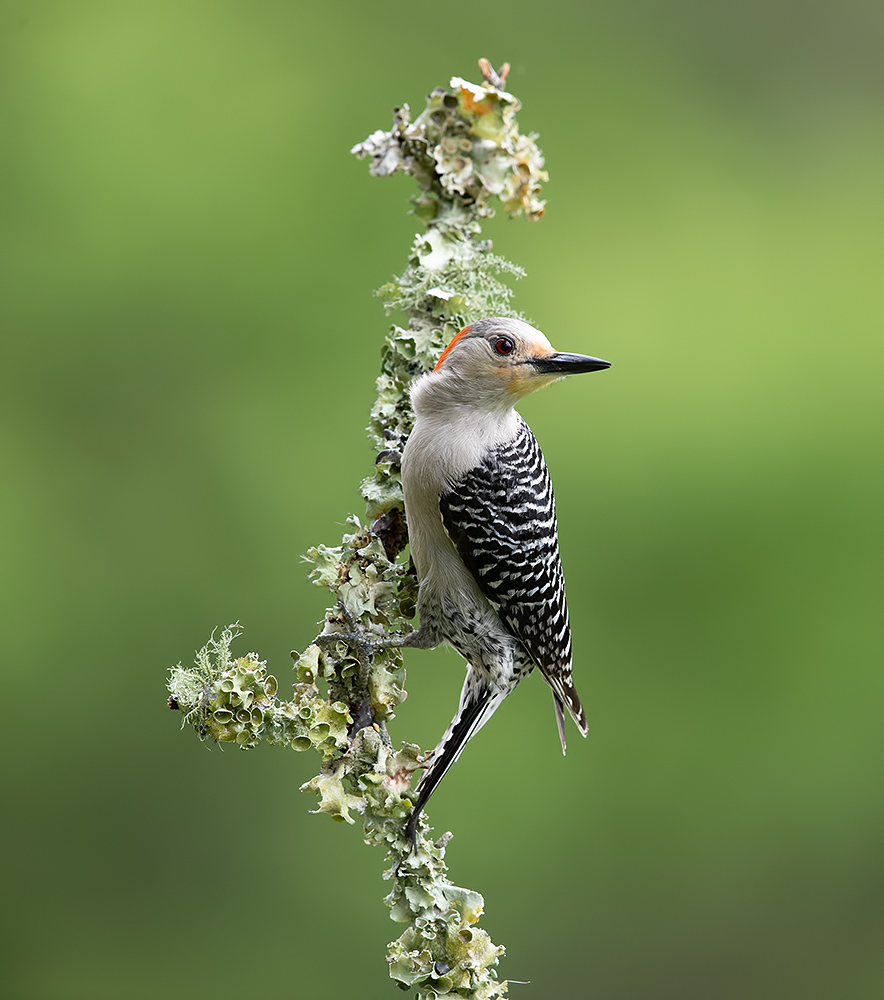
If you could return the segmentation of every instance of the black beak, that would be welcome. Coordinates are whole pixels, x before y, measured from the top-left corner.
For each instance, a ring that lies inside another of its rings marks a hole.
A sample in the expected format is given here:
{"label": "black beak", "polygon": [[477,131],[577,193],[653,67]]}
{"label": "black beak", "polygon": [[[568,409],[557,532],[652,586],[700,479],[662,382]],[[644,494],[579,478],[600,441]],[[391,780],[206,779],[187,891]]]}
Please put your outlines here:
{"label": "black beak", "polygon": [[530,363],[539,373],[548,374],[570,374],[597,371],[606,369],[610,367],[610,363],[595,357],[575,354],[557,352],[545,356],[532,359]]}

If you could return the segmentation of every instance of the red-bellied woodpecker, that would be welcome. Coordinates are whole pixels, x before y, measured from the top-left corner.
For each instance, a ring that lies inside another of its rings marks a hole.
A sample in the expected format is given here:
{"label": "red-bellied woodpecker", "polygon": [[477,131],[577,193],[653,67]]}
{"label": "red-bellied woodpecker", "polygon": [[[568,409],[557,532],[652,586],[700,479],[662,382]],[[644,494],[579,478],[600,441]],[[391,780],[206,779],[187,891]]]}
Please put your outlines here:
{"label": "red-bellied woodpecker", "polygon": [[416,420],[402,456],[402,478],[411,553],[419,581],[419,629],[395,641],[397,645],[428,649],[447,641],[469,663],[457,713],[436,748],[417,790],[418,796],[406,830],[414,842],[420,812],[450,766],[520,680],[537,666],[552,690],[559,735],[565,752],[564,705],[585,737],[588,724],[571,676],[571,638],[558,545],[553,491],[544,458],[530,429],[513,408],[520,398],[569,374],[606,369],[610,364],[595,357],[555,352],[544,335],[523,321],[489,317],[466,327],[450,342],[433,371],[418,378],[410,393]]}

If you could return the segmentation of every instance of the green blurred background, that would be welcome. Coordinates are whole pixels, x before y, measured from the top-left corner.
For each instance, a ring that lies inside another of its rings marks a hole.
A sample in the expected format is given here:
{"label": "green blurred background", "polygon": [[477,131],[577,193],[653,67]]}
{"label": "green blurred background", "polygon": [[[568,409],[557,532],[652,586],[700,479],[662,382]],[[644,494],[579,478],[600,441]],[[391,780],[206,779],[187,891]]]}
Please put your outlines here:
{"label": "green blurred background", "polygon": [[[403,267],[416,223],[407,213],[409,178],[375,179],[347,150],[454,73],[475,80],[477,56],[510,62],[524,130],[539,130],[551,175],[548,214],[538,225],[497,218],[487,228],[497,251],[529,269],[514,302],[560,347],[610,358],[612,371],[562,384],[522,404],[553,469],[575,638],[576,676],[592,727],[562,761],[548,691],[532,676],[477,738],[433,799],[430,820],[457,833],[449,851],[453,880],[486,894],[485,928],[510,952],[501,967],[514,998],[589,997],[610,1000],[879,997],[884,995],[881,606],[882,53],[884,9],[860,1],[509,3],[503,5],[217,0],[7,3],[0,5],[3,601],[4,634],[2,995],[18,1000],[236,996],[394,997],[383,948],[399,931],[383,905],[382,858],[352,830],[313,815],[297,787],[315,773],[315,757],[278,751],[208,752],[165,706],[166,669],[201,645],[213,626],[241,620],[240,653],[256,648],[285,684],[290,651],[312,638],[326,595],[307,584],[300,554],[317,542],[336,544],[372,459],[363,433],[387,321],[371,291]],[[453,713],[463,672],[457,656],[409,652],[409,696],[392,735],[432,746]]]}

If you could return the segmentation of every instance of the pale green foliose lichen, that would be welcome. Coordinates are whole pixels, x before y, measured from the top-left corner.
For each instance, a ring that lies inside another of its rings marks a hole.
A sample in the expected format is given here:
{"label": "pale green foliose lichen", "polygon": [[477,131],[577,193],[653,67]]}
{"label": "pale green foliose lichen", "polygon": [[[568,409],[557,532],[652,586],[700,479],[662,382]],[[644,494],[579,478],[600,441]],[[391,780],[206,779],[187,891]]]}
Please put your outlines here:
{"label": "pale green foliose lichen", "polygon": [[428,97],[425,110],[412,122],[408,105],[395,109],[393,127],[389,132],[377,131],[351,149],[356,156],[370,158],[370,172],[377,176],[387,176],[401,169],[415,177],[422,191],[415,199],[419,215],[427,221],[442,217],[472,223],[494,213],[488,199],[497,196],[510,216],[524,213],[530,220],[542,217],[546,204],[540,197],[541,184],[547,180],[543,157],[536,143],[536,135],[520,133],[516,117],[521,103],[511,94],[486,83],[479,86],[453,76],[448,88],[437,87]]}
{"label": "pale green foliose lichen", "polygon": [[303,672],[312,678],[309,682],[299,679],[293,686],[291,700],[277,698],[278,682],[254,652],[239,658],[232,658],[230,644],[240,633],[237,625],[222,629],[220,640],[213,636],[197,654],[193,669],[185,669],[180,664],[172,670],[168,687],[183,715],[183,722],[192,725],[203,739],[210,738],[220,743],[234,743],[243,749],[252,749],[260,742],[288,746],[297,750],[316,748],[326,759],[343,750],[349,743],[348,726],[352,721],[347,705],[341,701],[330,702],[321,696],[313,680],[322,653],[317,646],[309,647],[297,665],[299,675]]}

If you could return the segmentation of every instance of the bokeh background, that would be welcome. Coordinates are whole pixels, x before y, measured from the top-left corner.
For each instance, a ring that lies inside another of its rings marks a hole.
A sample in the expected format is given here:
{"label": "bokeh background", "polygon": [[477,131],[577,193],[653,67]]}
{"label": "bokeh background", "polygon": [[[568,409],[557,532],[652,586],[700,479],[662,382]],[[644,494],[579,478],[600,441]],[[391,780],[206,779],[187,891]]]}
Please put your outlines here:
{"label": "bokeh background", "polygon": [[[515,998],[581,997],[626,1000],[865,999],[884,995],[881,619],[882,85],[884,9],[858,0],[752,0],[735,4],[642,0],[495,5],[231,0],[6,2],[0,6],[2,273],[3,930],[0,993],[17,1000],[238,996],[392,998],[383,949],[399,932],[383,904],[382,858],[352,830],[313,815],[298,787],[316,771],[314,757],[273,750],[210,752],[165,709],[165,671],[202,644],[213,626],[242,621],[241,653],[255,648],[285,684],[290,652],[313,637],[326,595],[307,584],[300,555],[313,543],[336,544],[372,459],[363,433],[387,320],[371,291],[403,268],[416,223],[408,214],[409,178],[374,179],[347,150],[453,74],[477,78],[476,57],[510,61],[524,129],[539,131],[550,171],[548,215],[537,225],[497,218],[487,228],[497,251],[528,268],[514,302],[560,347],[610,358],[611,371],[566,382],[522,404],[553,469],[576,647],[576,677],[592,726],[561,759],[549,695],[537,676],[521,685],[434,796],[430,820],[457,833],[449,851],[453,880],[485,893],[485,927],[509,952],[501,968]],[[410,695],[391,731],[432,747],[455,707],[463,669],[454,653],[408,653]]]}

